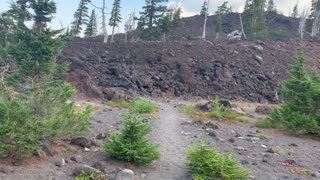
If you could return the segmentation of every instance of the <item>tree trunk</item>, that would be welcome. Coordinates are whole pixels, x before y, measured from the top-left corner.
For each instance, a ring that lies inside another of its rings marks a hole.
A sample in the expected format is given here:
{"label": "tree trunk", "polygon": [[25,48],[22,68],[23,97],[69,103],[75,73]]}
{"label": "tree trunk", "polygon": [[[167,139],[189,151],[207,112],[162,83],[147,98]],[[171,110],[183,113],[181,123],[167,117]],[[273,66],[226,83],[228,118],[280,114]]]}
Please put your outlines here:
{"label": "tree trunk", "polygon": [[216,38],[214,39],[218,40],[220,32],[216,32]]}
{"label": "tree trunk", "polygon": [[243,25],[241,13],[239,13],[240,22],[242,30],[243,37],[246,39],[247,39],[246,36]]}
{"label": "tree trunk", "polygon": [[204,23],[203,30],[202,38],[205,39],[206,39],[206,29],[208,14],[209,8],[209,4],[210,0],[208,0],[207,7],[207,11],[205,13]]}
{"label": "tree trunk", "polygon": [[106,7],[106,0],[103,0],[103,6],[101,10],[102,10],[102,26],[104,39],[104,43],[107,43],[108,41],[108,36],[106,24],[106,11],[105,13]]}
{"label": "tree trunk", "polygon": [[126,30],[125,32],[125,43],[127,43],[128,39],[128,34]]}
{"label": "tree trunk", "polygon": [[115,42],[114,41],[114,34],[115,26],[113,26],[112,31],[111,43]]}

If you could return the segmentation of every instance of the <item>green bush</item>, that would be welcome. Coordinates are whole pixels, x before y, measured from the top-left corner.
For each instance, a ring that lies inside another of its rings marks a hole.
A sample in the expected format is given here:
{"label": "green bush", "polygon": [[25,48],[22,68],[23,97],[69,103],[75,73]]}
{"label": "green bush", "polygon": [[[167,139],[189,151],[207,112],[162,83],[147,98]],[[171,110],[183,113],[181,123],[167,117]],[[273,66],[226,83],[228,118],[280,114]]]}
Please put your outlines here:
{"label": "green bush", "polygon": [[219,119],[223,117],[221,113],[218,111],[213,111],[209,113],[208,116],[212,118],[218,118]]}
{"label": "green bush", "polygon": [[160,154],[158,150],[159,146],[158,144],[151,144],[145,136],[151,132],[152,128],[150,124],[142,122],[142,121],[139,115],[132,113],[128,113],[123,115],[123,123],[124,127],[121,133],[112,133],[109,139],[109,142],[103,146],[104,150],[109,157],[121,160],[128,161],[132,161],[140,165],[147,165],[160,158]]}
{"label": "green bush", "polygon": [[319,74],[315,71],[309,75],[307,72],[304,65],[304,57],[303,48],[300,48],[297,55],[298,63],[290,66],[290,72],[291,78],[283,82],[283,86],[281,90],[281,93],[287,103],[279,109],[274,110],[272,114],[268,117],[268,121],[275,126],[282,128],[289,131],[293,133],[304,134],[313,134],[320,135],[320,78]]}
{"label": "green bush", "polygon": [[124,101],[117,102],[111,101],[107,101],[106,104],[107,106],[120,108],[131,109],[132,107],[132,103],[122,100]]}
{"label": "green bush", "polygon": [[0,85],[0,157],[14,156],[17,159],[31,156],[32,154],[41,150],[40,140],[54,140],[63,137],[67,137],[78,134],[88,129],[89,117],[92,111],[92,110],[89,106],[85,111],[77,112],[72,104],[66,102],[74,93],[73,88],[68,84],[53,80],[49,78],[44,78],[41,81],[33,84],[29,87],[25,89],[23,93],[17,92],[13,90],[8,90],[2,85]]}
{"label": "green bush", "polygon": [[255,126],[259,128],[276,128],[276,124],[272,124],[269,120],[259,120],[255,122]]}
{"label": "green bush", "polygon": [[219,118],[217,119],[223,118],[231,120],[236,120],[237,117],[241,116],[240,114],[232,112],[230,108],[228,108],[221,104],[219,99],[218,97],[213,101],[212,106],[212,111],[207,115],[211,118]]}
{"label": "green bush", "polygon": [[186,39],[191,40],[198,40],[203,39],[199,36],[195,35],[191,33],[185,33],[184,36]]}
{"label": "green bush", "polygon": [[138,99],[133,102],[132,108],[132,112],[139,114],[151,114],[155,112],[157,108],[157,106],[150,102],[142,99]]}
{"label": "green bush", "polygon": [[278,29],[277,29],[272,32],[271,33],[272,36],[281,38],[286,37],[290,36],[289,35],[288,32],[280,28]]}
{"label": "green bush", "polygon": [[78,176],[75,177],[75,180],[102,180],[106,178],[104,177],[100,177],[95,173],[91,173],[89,174],[84,172]]}
{"label": "green bush", "polygon": [[193,175],[194,179],[199,180],[214,180],[218,179],[225,180],[244,180],[248,179],[249,173],[245,170],[239,167],[238,162],[232,159],[232,153],[225,155],[221,154],[218,149],[214,148],[210,148],[209,146],[202,142],[199,144],[195,145],[188,150],[187,155],[187,163],[186,165],[189,172]]}

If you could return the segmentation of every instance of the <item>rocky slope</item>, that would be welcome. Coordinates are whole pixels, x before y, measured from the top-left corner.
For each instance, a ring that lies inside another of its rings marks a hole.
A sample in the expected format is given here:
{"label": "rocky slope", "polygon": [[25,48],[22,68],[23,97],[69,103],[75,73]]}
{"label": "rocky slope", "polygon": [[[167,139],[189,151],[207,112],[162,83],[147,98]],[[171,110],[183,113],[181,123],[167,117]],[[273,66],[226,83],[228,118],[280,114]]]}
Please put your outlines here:
{"label": "rocky slope", "polygon": [[[277,90],[280,86],[281,81],[288,78],[288,65],[295,62],[294,56],[297,45],[296,40],[270,41],[265,42],[259,41],[255,42],[249,41],[222,41],[213,43],[208,41],[181,41],[164,43],[160,42],[139,42],[124,44],[102,44],[99,39],[94,40],[78,39],[69,43],[60,56],[60,62],[71,62],[71,70],[66,77],[83,95],[92,98],[100,98],[111,99],[115,97],[116,92],[123,92],[127,94],[135,93],[156,97],[167,97],[174,96],[210,98],[217,96],[229,99],[246,100],[258,102],[277,102]],[[306,42],[307,69],[320,68],[319,58],[320,44],[315,42]]]}

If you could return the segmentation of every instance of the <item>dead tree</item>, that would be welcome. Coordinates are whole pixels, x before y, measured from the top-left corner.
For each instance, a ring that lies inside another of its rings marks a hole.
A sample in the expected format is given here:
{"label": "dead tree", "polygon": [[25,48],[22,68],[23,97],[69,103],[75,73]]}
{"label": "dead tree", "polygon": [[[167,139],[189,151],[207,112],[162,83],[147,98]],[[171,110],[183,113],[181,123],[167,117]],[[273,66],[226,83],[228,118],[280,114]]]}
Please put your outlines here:
{"label": "dead tree", "polygon": [[320,28],[320,9],[316,9],[318,10],[315,10],[315,17],[312,25],[312,29],[311,36],[313,37],[317,36],[318,32],[319,34]]}
{"label": "dead tree", "polygon": [[242,18],[241,13],[239,13],[239,17],[242,31],[242,34],[245,39],[248,39],[246,37],[245,30],[244,30]]}
{"label": "dead tree", "polygon": [[300,16],[299,30],[298,30],[300,37],[301,40],[305,39],[304,38],[305,29],[306,25],[306,21],[308,16],[308,14],[305,9],[304,9]]}
{"label": "dead tree", "polygon": [[208,0],[206,12],[204,18],[205,16],[204,21],[203,31],[202,38],[205,39],[206,39],[206,29],[208,16],[209,6],[210,0]]}
{"label": "dead tree", "polygon": [[106,0],[103,0],[103,4],[102,7],[99,7],[95,5],[91,2],[90,3],[94,8],[95,6],[95,8],[100,10],[102,15],[102,28],[104,40],[104,43],[107,43],[108,41],[108,35],[106,21]]}

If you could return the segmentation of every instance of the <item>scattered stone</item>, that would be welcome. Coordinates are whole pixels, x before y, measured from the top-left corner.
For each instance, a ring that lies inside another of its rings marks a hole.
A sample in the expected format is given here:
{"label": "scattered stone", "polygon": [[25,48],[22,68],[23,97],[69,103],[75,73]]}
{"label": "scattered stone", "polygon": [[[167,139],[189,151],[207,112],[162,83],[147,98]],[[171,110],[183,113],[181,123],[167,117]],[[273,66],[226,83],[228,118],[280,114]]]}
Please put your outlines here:
{"label": "scattered stone", "polygon": [[201,106],[200,107],[201,110],[207,112],[211,112],[213,110],[212,107],[212,101],[210,101],[205,104]]}
{"label": "scattered stone", "polygon": [[238,107],[235,107],[231,108],[232,111],[239,114],[245,115],[246,113],[242,108]]}
{"label": "scattered stone", "polygon": [[58,167],[62,167],[66,165],[64,164],[66,164],[64,159],[62,159],[60,160],[55,162],[55,165]]}
{"label": "scattered stone", "polygon": [[52,141],[47,139],[42,140],[40,141],[40,145],[42,149],[42,151],[46,153],[46,155],[48,155],[53,156],[52,149]]}
{"label": "scattered stone", "polygon": [[252,162],[252,165],[258,165],[257,162],[253,161],[255,162]]}
{"label": "scattered stone", "polygon": [[267,158],[271,158],[272,157],[271,154],[264,154],[264,157]]}
{"label": "scattered stone", "polygon": [[249,164],[249,161],[245,160],[241,160],[241,164],[244,165]]}
{"label": "scattered stone", "polygon": [[204,125],[208,128],[210,128],[214,130],[219,129],[219,126],[215,123],[211,121],[209,122],[208,122]]}
{"label": "scattered stone", "polygon": [[99,147],[103,144],[100,142],[95,140],[91,140],[91,145],[97,147]]}
{"label": "scattered stone", "polygon": [[91,148],[91,142],[88,138],[82,137],[78,137],[73,139],[72,139],[70,144],[77,145],[84,148]]}
{"label": "scattered stone", "polygon": [[260,56],[256,54],[252,57],[261,65],[262,64],[263,58]]}
{"label": "scattered stone", "polygon": [[86,152],[90,152],[90,149],[85,147],[84,150]]}
{"label": "scattered stone", "polygon": [[96,136],[96,139],[102,140],[100,139],[106,139],[107,138],[107,134],[105,133],[100,133]]}
{"label": "scattered stone", "polygon": [[265,145],[261,145],[261,147],[266,148],[268,147]]}
{"label": "scattered stone", "polygon": [[213,137],[217,137],[217,132],[215,130],[211,129],[210,129],[207,131],[209,136]]}
{"label": "scattered stone", "polygon": [[135,175],[133,171],[129,169],[123,169],[123,170],[118,172],[116,176],[115,180],[134,180]]}
{"label": "scattered stone", "polygon": [[269,161],[265,158],[263,158],[262,162],[267,163]]}
{"label": "scattered stone", "polygon": [[299,146],[295,143],[290,143],[289,146],[296,147],[297,147]]}
{"label": "scattered stone", "polygon": [[273,109],[271,107],[267,106],[257,106],[255,112],[259,114],[268,115],[270,115],[271,114]]}
{"label": "scattered stone", "polygon": [[78,163],[82,163],[83,161],[83,157],[79,155],[74,155],[76,156],[73,156],[69,159],[72,161],[74,161]]}
{"label": "scattered stone", "polygon": [[273,149],[271,148],[269,149],[265,152],[270,153],[272,154],[275,153]]}
{"label": "scattered stone", "polygon": [[240,151],[246,151],[246,149],[245,148],[241,146],[237,146],[235,149],[235,150]]}
{"label": "scattered stone", "polygon": [[228,141],[231,143],[234,143],[235,142],[234,138],[230,138]]}
{"label": "scattered stone", "polygon": [[5,174],[7,174],[7,170],[3,168],[0,168],[0,173]]}
{"label": "scattered stone", "polygon": [[98,162],[94,163],[93,167],[101,171],[101,172],[105,172],[105,167],[106,169],[105,163],[101,162]]}
{"label": "scattered stone", "polygon": [[320,172],[314,172],[310,174],[312,175],[310,176],[318,178],[320,177]]}
{"label": "scattered stone", "polygon": [[296,165],[296,164],[295,160],[293,160],[289,159],[289,160],[284,161],[287,162],[292,165]]}

